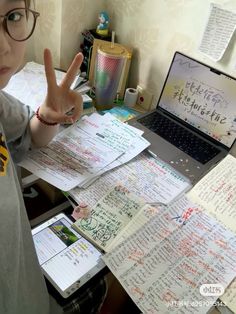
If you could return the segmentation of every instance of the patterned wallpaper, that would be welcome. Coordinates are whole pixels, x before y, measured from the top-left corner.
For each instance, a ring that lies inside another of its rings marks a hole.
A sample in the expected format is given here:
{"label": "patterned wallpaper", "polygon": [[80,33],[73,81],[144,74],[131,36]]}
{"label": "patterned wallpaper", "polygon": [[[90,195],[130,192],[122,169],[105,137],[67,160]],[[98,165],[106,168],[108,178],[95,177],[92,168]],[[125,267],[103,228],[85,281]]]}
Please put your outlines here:
{"label": "patterned wallpaper", "polygon": [[[210,8],[211,0],[95,0],[35,0],[37,9],[42,13],[34,38],[30,45],[30,57],[41,63],[43,47],[48,47],[52,49],[56,66],[67,69],[74,55],[78,51],[81,40],[81,30],[95,28],[98,22],[97,16],[100,11],[106,9],[111,17],[110,29],[116,31],[116,41],[134,48],[128,87],[136,87],[137,83],[152,92],[155,96],[153,106],[159,95],[174,52],[179,50],[215,67],[236,76],[236,56],[235,33],[232,39],[230,45],[222,60],[216,63],[204,56],[197,50],[206,24]],[[214,3],[220,4],[223,8],[232,10],[236,12],[236,0],[215,0]]]}
{"label": "patterned wallpaper", "polygon": [[60,68],[67,69],[71,62],[74,56],[79,50],[80,44],[82,40],[81,32],[85,29],[95,28],[98,23],[98,14],[104,6],[105,0],[98,0],[94,1],[90,0],[34,0],[36,10],[40,12],[40,15],[34,35],[32,39],[29,43],[29,47],[27,57],[28,60],[33,60],[40,63],[43,63],[43,51],[45,47],[50,48],[53,54],[54,66]]}
{"label": "patterned wallpaper", "polygon": [[[197,51],[207,21],[210,8],[211,0],[108,0],[106,3],[108,11],[111,17],[111,28],[115,30],[117,34],[117,40],[122,43],[134,47],[134,54],[131,67],[129,84],[132,88],[139,84],[146,88],[155,96],[153,105],[154,107],[158,98],[173,55],[176,50],[183,52],[215,67],[230,73],[235,76],[236,55],[235,36],[230,49],[220,63],[215,63],[210,60]],[[236,11],[236,0],[217,0],[213,2],[220,4],[224,8]]]}
{"label": "patterned wallpaper", "polygon": [[28,58],[40,63],[43,63],[43,52],[44,48],[50,48],[52,52],[54,58],[54,62],[55,66],[58,66],[60,61],[60,41],[61,33],[60,35],[61,23],[61,0],[53,1],[55,0],[35,0],[35,10],[41,13],[38,19],[36,27],[35,32],[30,43],[30,50]]}

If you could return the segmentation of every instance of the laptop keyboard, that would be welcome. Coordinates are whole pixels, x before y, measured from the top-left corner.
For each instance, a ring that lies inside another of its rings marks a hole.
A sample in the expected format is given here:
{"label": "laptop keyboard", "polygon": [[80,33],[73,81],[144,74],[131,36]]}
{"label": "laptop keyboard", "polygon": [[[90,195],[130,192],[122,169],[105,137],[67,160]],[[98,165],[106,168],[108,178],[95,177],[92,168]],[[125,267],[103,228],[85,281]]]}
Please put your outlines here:
{"label": "laptop keyboard", "polygon": [[157,112],[153,112],[153,113],[149,115],[139,119],[137,121],[169,142],[193,158],[203,164],[207,163],[210,160],[220,152],[216,147],[203,140],[178,124]]}

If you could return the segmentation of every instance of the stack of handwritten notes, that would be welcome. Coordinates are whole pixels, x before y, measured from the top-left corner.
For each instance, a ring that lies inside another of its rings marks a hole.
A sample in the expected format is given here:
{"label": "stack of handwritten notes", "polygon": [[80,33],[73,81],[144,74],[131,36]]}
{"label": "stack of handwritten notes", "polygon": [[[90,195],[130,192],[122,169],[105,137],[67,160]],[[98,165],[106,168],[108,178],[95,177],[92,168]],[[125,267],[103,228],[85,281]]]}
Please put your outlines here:
{"label": "stack of handwritten notes", "polygon": [[75,124],[61,131],[46,147],[31,151],[20,164],[20,165],[44,180],[64,191],[70,190],[77,186],[83,187],[89,185],[103,173],[127,162],[136,156],[151,144],[141,136],[143,132],[120,121],[108,113],[102,116],[96,113],[91,115],[83,117]]}
{"label": "stack of handwritten notes", "polygon": [[84,189],[77,187],[69,191],[70,196],[77,202],[77,204],[91,209],[98,202],[104,197],[107,192],[113,189],[118,185],[122,185],[129,191],[144,202],[150,204],[158,203],[167,204],[191,188],[191,186],[188,179],[179,174],[171,167],[160,159],[154,158],[147,152],[143,152],[134,158],[129,162],[108,172],[101,176],[88,188]]}
{"label": "stack of handwritten notes", "polygon": [[[114,169],[98,178],[89,188],[85,189],[77,187],[68,192],[76,202],[79,208],[90,211],[89,219],[78,219],[75,223],[73,227],[98,246],[103,250],[107,252],[119,242],[124,239],[123,235],[127,238],[127,232],[134,232],[139,226],[136,222],[137,217],[142,220],[143,224],[148,221],[151,213],[155,214],[159,208],[167,204],[190,188],[190,184],[188,180],[162,161],[153,157],[149,154],[145,152],[140,154],[128,163]],[[76,219],[76,212],[73,217]]]}
{"label": "stack of handwritten notes", "polygon": [[[143,313],[156,313],[167,314],[172,313],[205,314],[214,305],[225,306],[216,299],[226,290],[225,294],[221,298],[229,308],[235,307],[234,279],[236,274],[236,158],[228,155],[187,193],[165,206],[141,200],[135,194],[119,185],[112,189],[92,207],[91,217],[75,222],[74,227],[107,252],[103,257],[104,261]],[[212,285],[218,288],[214,291]],[[105,218],[109,222],[105,225]],[[231,282],[231,286],[227,289]]]}

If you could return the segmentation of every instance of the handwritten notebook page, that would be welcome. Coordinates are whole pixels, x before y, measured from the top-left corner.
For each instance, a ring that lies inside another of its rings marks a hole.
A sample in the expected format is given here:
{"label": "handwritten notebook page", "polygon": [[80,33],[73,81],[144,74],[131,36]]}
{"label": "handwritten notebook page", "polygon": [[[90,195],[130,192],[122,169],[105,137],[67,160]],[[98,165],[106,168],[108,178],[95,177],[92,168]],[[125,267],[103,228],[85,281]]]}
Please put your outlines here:
{"label": "handwritten notebook page", "polygon": [[[106,166],[110,164],[120,156],[125,153],[134,142],[136,137],[140,138],[140,131],[135,132],[134,129],[112,117],[112,124],[108,114],[104,117],[97,114],[93,114],[88,117],[84,117],[79,121],[73,125],[59,133],[46,147],[31,151],[27,155],[20,165],[24,167],[39,177],[62,190],[67,191],[78,185],[82,186],[90,181],[99,174],[103,173]],[[137,154],[146,148],[149,143],[145,139],[145,143],[137,141],[136,144],[140,149]]]}
{"label": "handwritten notebook page", "polygon": [[236,222],[235,224],[236,216],[236,158],[231,155],[227,155],[222,161],[198,182],[187,194],[190,199],[194,202],[201,205],[205,210],[208,213],[215,217],[219,221],[221,222],[235,233],[236,233]]}
{"label": "handwritten notebook page", "polygon": [[[47,83],[44,65],[33,62],[28,62],[23,68],[12,77],[8,85],[3,89],[8,93],[27,105],[30,106],[33,111],[36,111],[39,105],[43,103],[47,94]],[[66,73],[62,71],[53,69],[55,73],[57,84],[59,84],[65,76]],[[77,76],[75,80],[72,84],[70,88],[74,89],[75,84],[83,80],[81,77]],[[91,98],[86,95],[82,95],[83,101],[91,101]],[[75,89],[81,93],[84,91],[80,89]]]}
{"label": "handwritten notebook page", "polygon": [[107,193],[92,207],[90,215],[88,218],[79,219],[71,226],[76,230],[80,232],[87,238],[97,245],[97,246],[106,251],[108,250],[108,245],[111,249],[113,241],[116,237],[122,230],[132,219],[144,205],[143,201],[132,193],[126,188],[120,185],[116,186]]}
{"label": "handwritten notebook page", "polygon": [[[39,105],[42,104],[47,94],[47,82],[46,78],[44,65],[33,62],[28,62],[23,69],[14,75],[7,86],[4,90],[18,99],[22,102],[30,106],[32,110],[36,111]],[[54,70],[56,77],[57,83],[59,84],[66,74],[62,71]]]}
{"label": "handwritten notebook page", "polygon": [[103,143],[97,138],[91,136],[77,127],[77,123],[61,132],[45,147],[29,152],[25,158],[19,165],[27,169],[39,177],[62,190],[67,191],[82,183],[86,179],[95,175],[98,171],[117,158],[121,153],[114,150],[105,143]]}
{"label": "handwritten notebook page", "polygon": [[[122,155],[108,165],[98,173],[98,176],[127,162],[134,158],[150,145],[148,141],[142,137],[143,131],[140,130],[118,120],[115,117],[108,113],[104,115],[94,114],[88,117],[83,117],[81,123],[81,127],[87,132],[95,136],[98,134],[97,130],[90,127],[99,124],[99,132],[100,137],[106,141],[109,139],[114,148],[122,152]],[[93,182],[89,180],[84,182],[83,187],[86,188]],[[119,138],[123,137],[122,142]]]}
{"label": "handwritten notebook page", "polygon": [[234,279],[234,280],[226,290],[223,296],[220,297],[220,298],[229,309],[234,313],[236,313],[236,279]]}
{"label": "handwritten notebook page", "polygon": [[199,49],[200,51],[215,61],[219,61],[222,57],[233,35],[235,29],[236,21],[236,13],[228,10],[223,9],[214,4],[211,4],[211,10],[208,22],[205,29],[201,43]]}
{"label": "handwritten notebook page", "polygon": [[185,178],[176,173],[176,171],[162,161],[154,158],[146,153],[141,153],[141,154],[126,164],[114,169],[113,171],[106,173],[90,186],[86,189],[82,189],[77,187],[69,191],[70,195],[76,200],[78,204],[82,203],[90,207],[94,206],[99,199],[103,197],[105,193],[118,184],[125,186],[129,191],[142,198],[148,203],[153,202],[160,202],[166,204],[170,202],[186,190],[190,188],[190,184],[187,178]]}
{"label": "handwritten notebook page", "polygon": [[145,225],[149,220],[155,217],[159,213],[165,209],[165,206],[160,204],[159,205],[151,204],[145,204],[127,225],[123,228],[121,233],[117,235],[117,236],[112,243],[112,247],[108,246],[107,251],[107,252],[111,251],[111,248],[116,246],[133,234],[139,229]]}
{"label": "handwritten notebook page", "polygon": [[233,278],[235,274],[236,260],[231,258],[236,255],[236,239],[235,235],[222,226],[213,218],[207,215],[198,207],[189,201],[186,197],[182,197],[152,219],[134,234],[117,246],[103,257],[104,261],[142,312],[146,314],[151,313],[167,314],[172,313],[195,314],[199,313],[205,314],[215,301],[216,297],[207,297],[200,294],[199,289],[202,284],[209,283],[219,283],[226,288]]}

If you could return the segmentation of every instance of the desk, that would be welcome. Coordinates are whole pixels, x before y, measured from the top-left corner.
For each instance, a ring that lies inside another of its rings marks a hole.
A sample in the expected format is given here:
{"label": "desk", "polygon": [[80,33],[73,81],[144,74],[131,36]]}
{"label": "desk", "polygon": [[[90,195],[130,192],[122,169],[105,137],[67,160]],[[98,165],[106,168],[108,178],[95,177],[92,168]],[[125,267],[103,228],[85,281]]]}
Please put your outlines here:
{"label": "desk", "polygon": [[[109,304],[113,304],[111,306],[114,310],[114,304],[112,300],[112,295],[114,291],[115,290],[117,294],[118,292],[120,295],[120,302],[121,300],[125,303],[124,304],[123,306],[119,305],[125,310],[126,306],[132,308],[132,313],[140,313],[136,308],[126,293],[123,289],[115,284],[114,286],[112,285],[111,295],[111,299],[110,299],[106,302],[106,306],[107,308]],[[48,219],[49,217],[53,216],[62,211],[67,210],[69,205],[71,204],[67,201],[51,209],[47,212],[32,220],[31,219],[31,223],[32,227],[43,221]],[[219,312],[215,309],[208,313],[213,314],[219,314]],[[120,313],[122,312],[118,312],[116,313]],[[134,311],[136,310],[137,312]],[[116,312],[111,312],[114,313]]]}

